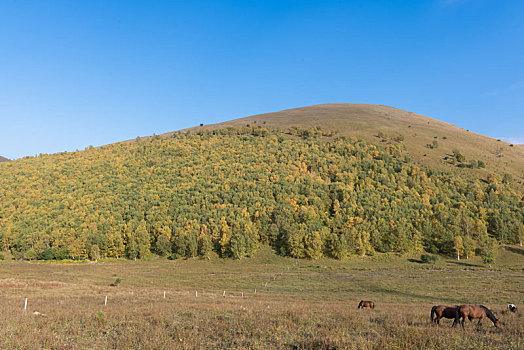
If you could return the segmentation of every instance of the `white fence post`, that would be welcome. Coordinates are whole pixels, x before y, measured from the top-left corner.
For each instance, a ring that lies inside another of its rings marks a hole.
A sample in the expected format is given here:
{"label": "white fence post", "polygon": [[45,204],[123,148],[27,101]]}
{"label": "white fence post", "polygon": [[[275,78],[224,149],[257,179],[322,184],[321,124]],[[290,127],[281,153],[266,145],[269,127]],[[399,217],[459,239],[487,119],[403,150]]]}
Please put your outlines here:
{"label": "white fence post", "polygon": [[104,305],[107,305],[107,302],[108,298],[106,294],[105,299]]}
{"label": "white fence post", "polygon": [[24,308],[24,312],[27,308],[28,298],[25,298]]}

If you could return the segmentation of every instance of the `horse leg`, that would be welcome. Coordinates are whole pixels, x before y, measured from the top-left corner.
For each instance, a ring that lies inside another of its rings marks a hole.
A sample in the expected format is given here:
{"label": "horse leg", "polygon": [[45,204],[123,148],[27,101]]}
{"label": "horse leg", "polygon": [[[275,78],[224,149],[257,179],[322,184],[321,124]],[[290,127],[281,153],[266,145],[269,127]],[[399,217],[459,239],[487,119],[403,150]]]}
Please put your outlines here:
{"label": "horse leg", "polygon": [[452,327],[453,328],[458,324],[460,324],[464,330],[464,319],[463,317],[461,321],[461,317],[463,316],[458,316],[458,318],[457,316],[453,322]]}
{"label": "horse leg", "polygon": [[482,324],[481,324],[483,320],[485,317],[480,317],[477,325],[478,328],[481,328]]}
{"label": "horse leg", "polygon": [[480,322],[482,322],[482,318],[480,318],[477,324],[476,329],[477,332],[481,331],[482,327],[482,323]]}
{"label": "horse leg", "polygon": [[460,313],[459,315],[458,310],[455,317],[455,319],[453,321],[452,328],[454,328],[460,321]]}

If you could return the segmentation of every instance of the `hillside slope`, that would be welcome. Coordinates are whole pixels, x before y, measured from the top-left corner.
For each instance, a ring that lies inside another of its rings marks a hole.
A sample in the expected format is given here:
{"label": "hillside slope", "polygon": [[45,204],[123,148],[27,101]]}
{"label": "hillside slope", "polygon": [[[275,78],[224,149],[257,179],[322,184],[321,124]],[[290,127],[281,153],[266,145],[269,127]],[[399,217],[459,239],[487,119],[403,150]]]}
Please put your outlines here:
{"label": "hillside slope", "polygon": [[10,160],[4,157],[0,156],[0,162],[4,162]]}
{"label": "hillside slope", "polygon": [[467,255],[475,251],[487,258],[491,256],[497,243],[514,244],[524,238],[522,194],[515,192],[513,183],[490,177],[489,181],[471,181],[460,175],[417,166],[399,143],[380,147],[367,143],[334,136],[326,130],[323,137],[317,132],[285,132],[252,126],[195,133],[187,133],[164,138],[154,137],[149,141],[116,144],[80,151],[30,157],[0,164],[0,250],[9,250],[19,259],[77,259],[109,257],[145,258],[152,252],[164,256],[208,256],[213,252],[223,257],[241,258],[252,255],[261,244],[269,244],[282,255],[315,259],[324,256],[342,259],[353,254],[366,255],[379,251],[417,254],[424,250],[450,255],[457,249]]}
{"label": "hillside slope", "polygon": [[[232,126],[259,125],[270,128],[287,128],[296,126],[307,127],[319,126],[326,129],[336,129],[339,135],[348,135],[363,139],[371,143],[394,143],[393,138],[403,137],[403,143],[414,160],[420,164],[447,171],[452,170],[462,174],[481,178],[485,178],[489,173],[510,174],[521,186],[524,182],[524,146],[514,145],[466,130],[457,126],[418,114],[391,107],[377,105],[336,103],[317,105],[246,117],[215,124],[201,126],[182,130],[177,132],[192,132],[199,130],[215,129]],[[454,150],[459,150],[466,158],[466,162],[482,160],[487,166],[483,169],[460,168],[450,162]],[[438,148],[427,148],[434,141],[438,142]],[[176,132],[171,132],[162,136],[168,136]],[[384,136],[378,137],[379,133]]]}
{"label": "hillside slope", "polygon": [[[423,251],[445,254],[480,254],[487,262],[492,261],[496,244],[514,244],[524,239],[522,191],[507,173],[522,176],[522,149],[430,118],[384,106],[334,104],[315,106],[244,118],[220,124],[206,126],[79,151],[29,157],[0,164],[0,250],[8,250],[19,259],[78,259],[108,257],[144,258],[153,253],[170,257],[218,256],[240,258],[250,256],[262,245],[269,244],[281,255],[316,259],[325,256],[341,259],[354,254],[365,255],[378,251],[417,254]],[[337,129],[339,134],[357,137],[337,137],[331,130]],[[478,159],[488,164],[487,168],[479,167]],[[502,176],[487,176],[494,169]],[[474,160],[478,166],[468,168]]]}

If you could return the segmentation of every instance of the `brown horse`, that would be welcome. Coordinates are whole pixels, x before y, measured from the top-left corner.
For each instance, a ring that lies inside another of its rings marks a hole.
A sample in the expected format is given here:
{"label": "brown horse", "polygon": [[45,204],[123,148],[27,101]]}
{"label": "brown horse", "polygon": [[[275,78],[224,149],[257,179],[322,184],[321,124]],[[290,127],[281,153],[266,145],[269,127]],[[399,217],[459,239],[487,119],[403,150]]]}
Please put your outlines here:
{"label": "brown horse", "polygon": [[474,319],[479,319],[478,326],[480,326],[482,321],[486,318],[488,318],[493,322],[494,326],[498,328],[502,328],[500,322],[488,308],[482,305],[461,305],[456,308],[456,316],[453,325],[454,326],[459,323],[461,317],[462,319],[461,324],[463,329],[466,318],[470,321]]}
{"label": "brown horse", "polygon": [[363,308],[370,307],[368,308],[374,309],[374,302],[372,301],[366,301],[362,300],[362,302],[361,300],[358,306],[358,309]]}
{"label": "brown horse", "polygon": [[[456,312],[457,306],[451,306],[440,305],[436,306],[433,306],[431,310],[431,321],[436,324],[439,324],[441,318],[454,319],[456,318]],[[436,315],[435,319],[434,315]]]}

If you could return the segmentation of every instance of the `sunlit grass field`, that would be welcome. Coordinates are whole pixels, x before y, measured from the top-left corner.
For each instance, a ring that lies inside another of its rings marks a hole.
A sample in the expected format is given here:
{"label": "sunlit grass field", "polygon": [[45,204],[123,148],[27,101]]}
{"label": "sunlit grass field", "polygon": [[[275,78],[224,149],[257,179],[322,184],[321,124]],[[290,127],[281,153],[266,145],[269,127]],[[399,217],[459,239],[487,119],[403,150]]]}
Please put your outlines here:
{"label": "sunlit grass field", "polygon": [[[513,246],[499,249],[496,265],[491,268],[484,266],[479,257],[458,261],[441,257],[436,264],[423,264],[416,258],[379,254],[372,257],[356,257],[343,261],[327,259],[313,260],[296,260],[277,256],[268,248],[262,248],[254,258],[239,260],[210,259],[129,261],[103,261],[96,263],[35,263],[8,261],[0,262],[0,348],[98,349],[221,348],[336,349],[340,348],[377,349],[453,348],[470,349],[494,348],[515,349],[524,347],[524,318],[521,311],[515,315],[505,311],[506,303],[524,304],[524,249]],[[504,325],[499,331],[486,319],[481,327],[466,322],[466,330],[451,329],[452,320],[442,320],[439,328],[430,324],[430,309],[433,304],[483,304],[491,308]],[[376,301],[376,310],[357,310],[358,302],[363,299]],[[28,307],[24,312],[24,299],[28,297]],[[34,315],[35,310],[45,315]]]}

